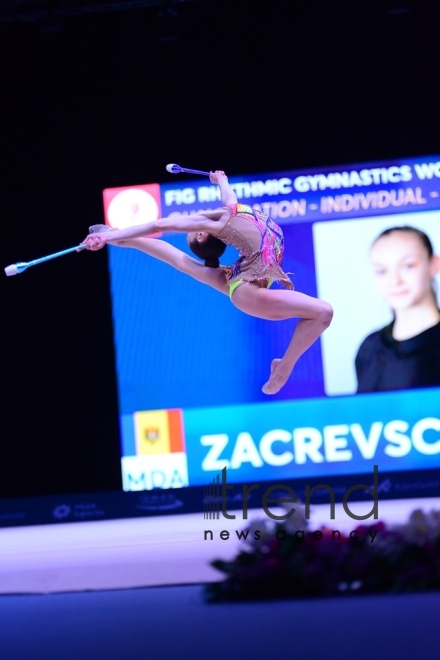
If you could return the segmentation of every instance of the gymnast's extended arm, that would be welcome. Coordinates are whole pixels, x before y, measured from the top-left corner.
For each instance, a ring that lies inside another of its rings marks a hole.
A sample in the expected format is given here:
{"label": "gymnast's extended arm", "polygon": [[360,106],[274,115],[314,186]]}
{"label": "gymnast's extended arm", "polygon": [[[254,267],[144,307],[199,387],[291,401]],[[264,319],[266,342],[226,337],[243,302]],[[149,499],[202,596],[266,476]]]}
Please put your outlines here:
{"label": "gymnast's extended arm", "polygon": [[225,171],[217,171],[210,173],[210,179],[211,183],[215,183],[219,186],[221,195],[221,203],[225,206],[237,203],[237,196],[229,183],[228,178],[224,172]]}
{"label": "gymnast's extended arm", "polygon": [[105,233],[93,233],[88,235],[84,242],[87,249],[95,251],[102,248],[107,243],[117,243],[122,240],[144,237],[164,232],[179,232],[184,233],[196,231],[211,232],[215,234],[218,229],[218,221],[230,216],[229,209],[221,208],[211,211],[205,211],[198,213],[185,216],[171,216],[146,223],[112,231]]}

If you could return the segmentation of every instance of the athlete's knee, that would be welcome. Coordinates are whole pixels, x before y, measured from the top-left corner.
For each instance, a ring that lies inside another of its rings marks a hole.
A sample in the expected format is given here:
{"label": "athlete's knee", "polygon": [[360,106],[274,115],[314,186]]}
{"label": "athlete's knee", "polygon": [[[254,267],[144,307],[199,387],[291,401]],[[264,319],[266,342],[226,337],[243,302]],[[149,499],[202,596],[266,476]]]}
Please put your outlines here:
{"label": "athlete's knee", "polygon": [[333,316],[333,310],[332,306],[328,303],[324,301],[319,301],[320,303],[317,313],[317,319],[327,328],[330,324],[332,320]]}

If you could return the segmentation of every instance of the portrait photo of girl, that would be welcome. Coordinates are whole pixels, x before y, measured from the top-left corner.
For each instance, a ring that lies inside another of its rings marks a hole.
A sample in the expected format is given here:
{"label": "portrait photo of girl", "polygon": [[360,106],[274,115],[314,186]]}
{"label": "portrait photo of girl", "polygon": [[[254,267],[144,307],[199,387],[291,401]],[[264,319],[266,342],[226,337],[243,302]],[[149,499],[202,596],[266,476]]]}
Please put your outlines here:
{"label": "portrait photo of girl", "polygon": [[391,391],[440,386],[440,313],[437,293],[440,268],[440,214],[437,210],[375,217],[314,223],[313,231],[318,296],[324,296],[331,290],[333,294],[332,302],[335,312],[332,326],[322,338],[324,385],[326,394],[332,395]]}
{"label": "portrait photo of girl", "polygon": [[379,293],[389,306],[393,315],[393,320],[381,329],[367,336],[360,346],[355,363],[359,393],[366,392],[408,389],[440,385],[440,314],[436,292],[436,278],[440,269],[440,259],[434,253],[431,241],[426,233],[410,225],[399,225],[385,230],[377,238],[370,249],[370,258]]}

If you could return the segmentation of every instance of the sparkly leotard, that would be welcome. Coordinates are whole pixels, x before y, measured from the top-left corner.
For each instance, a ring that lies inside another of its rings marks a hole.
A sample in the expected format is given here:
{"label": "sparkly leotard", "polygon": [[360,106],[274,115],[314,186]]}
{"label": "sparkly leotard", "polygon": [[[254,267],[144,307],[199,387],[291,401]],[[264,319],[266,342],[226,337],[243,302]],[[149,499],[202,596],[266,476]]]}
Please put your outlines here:
{"label": "sparkly leotard", "polygon": [[248,282],[260,287],[266,287],[271,285],[273,281],[279,281],[285,288],[294,289],[293,285],[286,273],[282,270],[281,266],[284,249],[284,239],[282,230],[273,220],[263,213],[247,205],[238,203],[227,206],[231,214],[229,219],[218,236],[223,242],[236,248],[240,253],[239,259],[230,267],[224,267],[231,297],[234,290],[241,284]]}

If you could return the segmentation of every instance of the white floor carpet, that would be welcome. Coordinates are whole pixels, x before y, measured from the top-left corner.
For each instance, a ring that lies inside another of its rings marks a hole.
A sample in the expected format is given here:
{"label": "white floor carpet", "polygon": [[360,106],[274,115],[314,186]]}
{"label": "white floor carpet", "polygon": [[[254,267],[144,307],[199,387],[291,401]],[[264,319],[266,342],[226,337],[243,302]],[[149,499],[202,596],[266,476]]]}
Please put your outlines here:
{"label": "white floor carpet", "polygon": [[[222,575],[209,565],[216,558],[227,559],[234,557],[244,542],[237,539],[235,531],[245,530],[250,521],[266,518],[262,511],[250,510],[248,521],[243,521],[239,513],[236,520],[204,520],[202,513],[197,514],[91,522],[82,522],[0,529],[0,593],[47,593],[75,591],[121,589],[150,586],[206,583],[222,579]],[[379,503],[379,520],[390,523],[404,522],[412,510],[419,508],[428,511],[440,508],[440,497],[431,499],[388,501]],[[312,532],[322,525],[342,531],[354,529],[358,523],[347,516],[339,504],[336,508],[336,519],[330,520],[329,505],[313,506],[309,528]],[[362,514],[371,510],[371,503],[353,504],[354,513]],[[221,530],[230,530],[231,537],[222,541],[219,536]],[[204,540],[204,530],[213,530],[214,540]]]}

